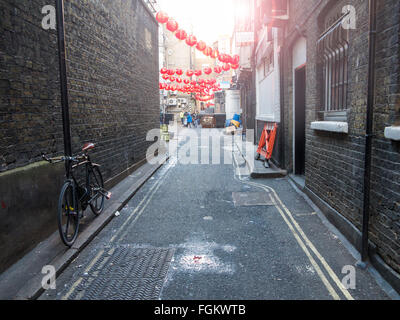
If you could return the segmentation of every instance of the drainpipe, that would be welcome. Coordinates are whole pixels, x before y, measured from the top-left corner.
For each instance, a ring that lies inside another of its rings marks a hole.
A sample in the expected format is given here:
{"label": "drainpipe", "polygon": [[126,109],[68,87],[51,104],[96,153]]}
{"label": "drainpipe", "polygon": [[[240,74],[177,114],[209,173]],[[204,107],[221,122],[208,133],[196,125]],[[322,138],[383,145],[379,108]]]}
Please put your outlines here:
{"label": "drainpipe", "polygon": [[373,111],[375,95],[375,59],[376,37],[376,0],[369,0],[369,22],[370,26],[369,37],[369,60],[368,83],[367,113],[366,122],[365,158],[364,177],[364,200],[363,211],[362,234],[361,262],[365,268],[368,258],[369,225],[370,211],[370,190],[371,178],[372,156],[373,121]]}
{"label": "drainpipe", "polygon": [[284,146],[285,142],[285,122],[284,115],[285,117],[284,106],[284,61],[285,39],[285,33],[286,27],[285,27],[281,29],[282,35],[282,43],[281,48],[279,53],[280,83],[280,116],[281,120],[280,127],[281,127],[280,132],[280,156],[281,168],[285,170],[285,150]]}
{"label": "drainpipe", "polygon": [[[68,94],[67,83],[66,60],[65,40],[64,17],[64,7],[63,0],[56,0],[57,33],[58,39],[59,64],[60,80],[61,98],[62,118],[63,124],[64,144],[64,148],[65,156],[72,156],[71,137],[70,124],[69,111]],[[66,161],[67,175],[69,177],[68,166]]]}
{"label": "drainpipe", "polygon": [[252,53],[252,59],[251,57],[252,65],[251,85],[254,91],[251,94],[251,104],[250,108],[254,113],[251,115],[254,116],[254,127],[253,140],[255,145],[258,145],[258,141],[257,137],[258,135],[258,131],[257,110],[257,83],[256,79],[257,65],[256,58],[257,40],[257,36],[258,26],[257,21],[259,17],[257,15],[257,0],[254,0],[253,3],[254,8],[253,17],[254,21],[253,26],[254,35],[253,33],[254,41],[254,47]]}

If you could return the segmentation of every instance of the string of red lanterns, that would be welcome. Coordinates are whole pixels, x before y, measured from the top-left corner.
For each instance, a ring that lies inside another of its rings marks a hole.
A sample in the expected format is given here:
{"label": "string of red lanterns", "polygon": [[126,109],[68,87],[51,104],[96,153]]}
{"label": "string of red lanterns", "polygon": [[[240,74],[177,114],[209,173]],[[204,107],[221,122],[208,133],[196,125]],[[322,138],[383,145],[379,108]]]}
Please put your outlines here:
{"label": "string of red lanterns", "polygon": [[[239,68],[240,57],[237,55],[231,56],[227,54],[221,54],[218,50],[208,46],[205,42],[197,39],[195,35],[188,35],[186,31],[182,29],[179,29],[179,24],[165,13],[161,11],[156,14],[157,21],[162,24],[166,24],[166,28],[171,32],[175,33],[176,38],[181,41],[185,41],[187,45],[192,47],[196,46],[196,49],[200,51],[205,55],[218,60],[222,63],[222,66],[216,66],[214,69],[207,67],[202,70],[187,70],[185,74],[190,78],[194,75],[198,77],[204,73],[205,75],[209,75],[214,72],[218,74],[231,69],[235,70]],[[221,91],[220,84],[216,85],[216,79],[197,79],[197,81],[175,77],[175,75],[182,76],[185,72],[181,69],[173,70],[162,68],[160,71],[164,80],[168,80],[172,82],[177,82],[177,85],[169,83],[160,83],[160,90],[175,91],[179,91],[187,94],[196,93],[195,99],[199,101],[206,102],[214,99],[215,97],[214,93],[210,94],[210,89],[214,92]],[[213,106],[215,104],[207,103],[207,107]],[[183,82],[183,86],[179,85]]]}
{"label": "string of red lanterns", "polygon": [[219,84],[205,84],[205,82],[199,83],[195,81],[191,81],[189,84],[181,85],[174,84],[170,83],[162,83],[162,81],[159,85],[160,90],[173,91],[177,91],[188,94],[195,93],[197,93],[196,99],[200,97],[202,96],[200,95],[206,96],[210,96],[214,99],[214,92],[218,92],[222,90]]}
{"label": "string of red lanterns", "polygon": [[196,49],[200,51],[205,55],[218,60],[223,63],[222,70],[227,71],[231,69],[235,70],[239,68],[240,56],[238,55],[231,56],[227,54],[223,54],[219,53],[218,49],[214,49],[208,46],[204,41],[199,40],[193,35],[188,35],[186,31],[179,29],[179,24],[175,20],[171,18],[164,12],[161,11],[156,14],[156,20],[161,24],[166,24],[166,28],[171,32],[175,33],[175,36],[181,41],[185,40],[186,44],[192,47],[196,46]]}
{"label": "string of red lanterns", "polygon": [[214,73],[219,74],[223,72],[221,71],[229,71],[230,68],[235,69],[236,69],[240,66],[236,65],[231,65],[225,64],[221,67],[222,66],[217,66],[213,68],[207,67],[206,67],[202,70],[188,70],[185,72],[181,69],[176,69],[176,70],[164,68],[161,69],[160,72],[163,75],[174,76],[175,74],[179,76],[181,76],[184,74],[189,77],[191,77],[194,75],[198,77],[202,75],[203,73],[206,75],[211,75],[214,71]]}

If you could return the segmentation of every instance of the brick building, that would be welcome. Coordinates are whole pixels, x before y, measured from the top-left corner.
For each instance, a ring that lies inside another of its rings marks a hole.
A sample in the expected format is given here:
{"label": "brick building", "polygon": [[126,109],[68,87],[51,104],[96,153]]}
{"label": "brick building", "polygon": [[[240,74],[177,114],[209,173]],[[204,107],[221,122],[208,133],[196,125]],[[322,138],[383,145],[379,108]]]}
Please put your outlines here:
{"label": "brick building", "polygon": [[[113,186],[144,161],[147,148],[151,143],[146,141],[146,132],[159,127],[158,50],[158,25],[153,14],[143,0],[121,1],[93,1],[71,0],[65,2],[65,25],[70,115],[73,153],[79,152],[82,145],[87,142],[93,142],[97,145],[92,155],[95,161],[102,164],[102,171],[107,187]],[[42,8],[50,3],[44,0],[16,1],[0,0],[0,7],[0,124],[0,198],[2,205],[0,209],[0,271],[8,266],[40,241],[56,230],[56,204],[64,173],[62,165],[57,167],[41,162],[41,152],[54,156],[64,154],[61,108],[57,40],[56,30],[42,28]]]}
{"label": "brick building", "polygon": [[[370,261],[396,288],[400,289],[400,146],[399,142],[400,90],[400,2],[396,0],[306,0],[263,0],[254,2],[253,17],[247,19],[255,33],[255,44],[251,48],[252,65],[239,71],[238,78],[245,95],[241,102],[245,107],[243,116],[247,123],[255,123],[257,143],[260,136],[260,131],[265,123],[276,122],[280,126],[273,158],[275,163],[291,172],[291,176],[323,211],[331,222],[342,231],[357,249],[361,250],[365,198],[369,199],[369,219]],[[372,93],[376,96],[372,102],[373,120],[370,180],[370,191],[364,189],[366,168],[365,159],[369,157],[366,142],[368,96]],[[376,35],[375,62],[370,57],[369,50],[373,35],[370,31],[370,3],[376,4]],[[374,89],[370,87],[368,80],[373,73],[375,77]],[[255,98],[252,91],[255,87]]]}

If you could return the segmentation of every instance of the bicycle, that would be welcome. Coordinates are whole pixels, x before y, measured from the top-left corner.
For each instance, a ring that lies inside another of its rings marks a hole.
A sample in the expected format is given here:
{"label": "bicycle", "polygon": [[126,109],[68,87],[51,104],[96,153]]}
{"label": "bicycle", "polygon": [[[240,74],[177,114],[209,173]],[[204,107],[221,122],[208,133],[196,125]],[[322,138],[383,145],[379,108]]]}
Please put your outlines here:
{"label": "bicycle", "polygon": [[[104,184],[102,175],[99,169],[100,165],[91,162],[88,151],[94,149],[95,145],[92,143],[88,143],[83,146],[82,150],[83,154],[76,156],[64,156],[53,158],[48,158],[43,153],[42,158],[46,161],[53,164],[62,162],[66,162],[66,179],[59,196],[57,217],[58,219],[58,228],[62,241],[66,246],[71,247],[76,240],[78,235],[80,220],[83,216],[84,211],[90,206],[91,210],[95,216],[99,216],[104,209],[105,199],[109,200],[111,197],[111,193],[104,189]],[[82,166],[85,165],[85,181],[84,185],[80,185],[74,174],[74,169]]]}

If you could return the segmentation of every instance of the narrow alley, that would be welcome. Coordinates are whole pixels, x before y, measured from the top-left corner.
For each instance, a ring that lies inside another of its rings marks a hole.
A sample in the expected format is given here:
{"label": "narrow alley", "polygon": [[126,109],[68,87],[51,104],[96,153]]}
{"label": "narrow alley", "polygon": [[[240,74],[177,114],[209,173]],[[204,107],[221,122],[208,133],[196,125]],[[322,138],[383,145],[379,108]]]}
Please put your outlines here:
{"label": "narrow alley", "polygon": [[[355,289],[346,289],[341,282],[348,272],[342,273],[345,267],[354,266],[356,260],[341,239],[311,206],[286,178],[269,180],[256,180],[240,175],[235,144],[225,145],[221,134],[221,156],[227,151],[233,156],[232,164],[186,165],[179,163],[178,157],[172,157],[140,190],[129,203],[63,273],[57,280],[57,289],[46,291],[39,299],[116,300],[150,299],[155,300],[274,300],[389,299],[370,272],[355,269]],[[180,148],[188,142],[179,137]],[[199,140],[199,158],[202,148]]]}
{"label": "narrow alley", "polygon": [[[342,317],[348,301],[382,301],[389,304],[400,300],[400,0],[51,0],[0,0],[0,301],[34,301],[42,316],[45,304],[97,301],[105,307],[120,301],[136,312],[144,305],[144,319],[202,318],[256,319],[256,310],[269,317],[269,307],[276,303],[280,311],[296,311],[309,300],[316,305],[327,304]],[[281,307],[281,301],[289,301],[291,307]]]}

